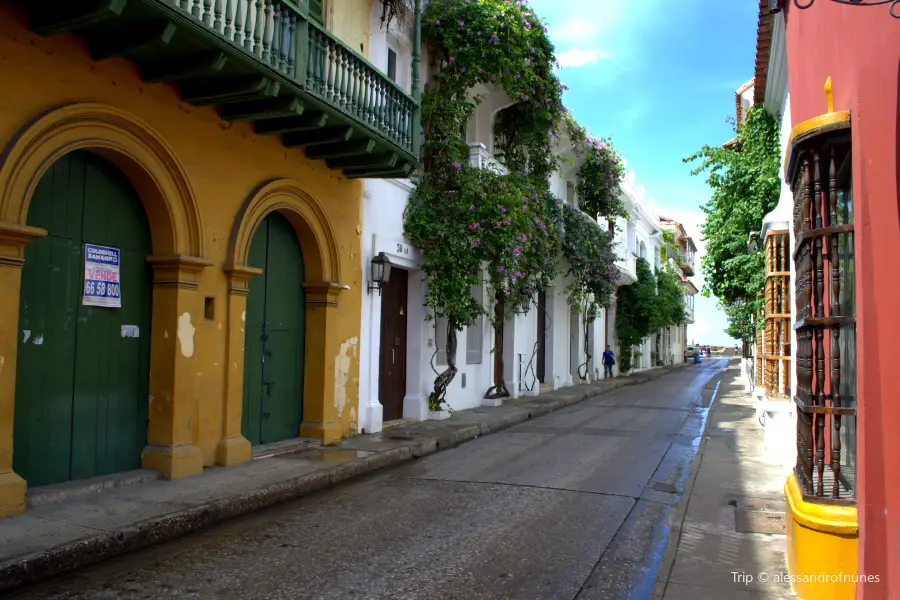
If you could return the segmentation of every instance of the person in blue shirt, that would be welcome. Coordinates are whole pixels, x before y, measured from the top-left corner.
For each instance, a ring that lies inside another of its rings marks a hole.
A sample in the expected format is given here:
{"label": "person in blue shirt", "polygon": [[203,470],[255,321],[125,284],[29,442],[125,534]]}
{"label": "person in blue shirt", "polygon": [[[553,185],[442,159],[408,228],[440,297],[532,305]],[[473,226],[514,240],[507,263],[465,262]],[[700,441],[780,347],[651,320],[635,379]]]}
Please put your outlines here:
{"label": "person in blue shirt", "polygon": [[614,377],[613,372],[613,367],[615,363],[614,354],[608,344],[605,351],[602,356],[602,360],[604,368],[604,378],[610,378]]}

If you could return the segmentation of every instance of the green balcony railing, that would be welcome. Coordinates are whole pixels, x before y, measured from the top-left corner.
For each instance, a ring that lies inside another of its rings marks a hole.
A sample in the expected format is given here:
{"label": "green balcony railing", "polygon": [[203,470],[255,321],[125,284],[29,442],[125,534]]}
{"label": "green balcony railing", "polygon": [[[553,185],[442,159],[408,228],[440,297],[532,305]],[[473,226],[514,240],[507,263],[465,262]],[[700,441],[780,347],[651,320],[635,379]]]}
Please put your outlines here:
{"label": "green balcony railing", "polygon": [[417,141],[413,122],[418,118],[418,103],[376,67],[310,18],[308,0],[293,2],[286,0],[157,0],[176,9],[274,70],[292,80],[315,98],[343,114],[350,120],[363,124],[410,155],[417,155]]}

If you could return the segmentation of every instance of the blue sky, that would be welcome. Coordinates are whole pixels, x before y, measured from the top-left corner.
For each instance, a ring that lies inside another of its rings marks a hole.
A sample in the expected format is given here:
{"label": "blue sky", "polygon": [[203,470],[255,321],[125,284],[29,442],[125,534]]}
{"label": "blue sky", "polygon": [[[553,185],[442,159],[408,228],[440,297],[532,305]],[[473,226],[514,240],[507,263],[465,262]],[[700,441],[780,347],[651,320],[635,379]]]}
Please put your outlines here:
{"label": "blue sky", "polygon": [[[703,215],[699,207],[710,195],[703,177],[692,177],[681,159],[707,144],[720,144],[734,136],[726,117],[734,117],[734,90],[753,77],[758,2],[743,0],[630,0],[531,0],[532,7],[546,21],[562,67],[558,75],[569,88],[564,101],[578,121],[598,137],[610,137],[626,159],[628,169],[635,171],[638,184],[646,187],[647,197],[655,198],[655,212],[681,221],[698,243]],[[689,327],[689,336],[698,343],[723,344],[735,342],[723,332],[727,322],[715,299],[696,296],[695,324]],[[695,285],[703,286],[698,263]]]}

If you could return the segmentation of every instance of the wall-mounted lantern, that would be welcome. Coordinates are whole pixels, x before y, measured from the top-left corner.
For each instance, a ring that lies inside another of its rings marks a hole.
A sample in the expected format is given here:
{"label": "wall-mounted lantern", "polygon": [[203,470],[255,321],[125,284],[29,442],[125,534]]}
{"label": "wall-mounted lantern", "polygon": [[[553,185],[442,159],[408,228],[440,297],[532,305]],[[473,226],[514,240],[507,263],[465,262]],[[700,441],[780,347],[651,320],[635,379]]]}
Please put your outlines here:
{"label": "wall-mounted lantern", "polygon": [[381,296],[383,284],[388,283],[390,278],[390,273],[392,264],[384,252],[381,252],[371,260],[371,264],[370,279],[368,289],[369,292],[377,290]]}
{"label": "wall-mounted lantern", "polygon": [[[855,6],[874,6],[890,4],[889,11],[894,18],[900,19],[900,0],[830,0],[836,3]],[[815,0],[794,0],[794,5],[799,9],[806,9],[810,7],[814,4]]]}

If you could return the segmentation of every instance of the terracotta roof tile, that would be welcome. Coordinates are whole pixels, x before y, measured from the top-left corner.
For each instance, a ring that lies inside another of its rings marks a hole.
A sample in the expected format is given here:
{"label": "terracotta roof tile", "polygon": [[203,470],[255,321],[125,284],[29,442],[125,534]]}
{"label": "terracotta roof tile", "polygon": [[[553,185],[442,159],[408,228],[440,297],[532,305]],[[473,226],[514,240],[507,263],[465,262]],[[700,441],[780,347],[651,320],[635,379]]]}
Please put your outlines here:
{"label": "terracotta roof tile", "polygon": [[771,46],[772,32],[774,20],[774,15],[769,12],[769,0],[759,0],[759,12],[755,61],[755,77],[754,104],[763,104],[765,97],[769,57]]}

